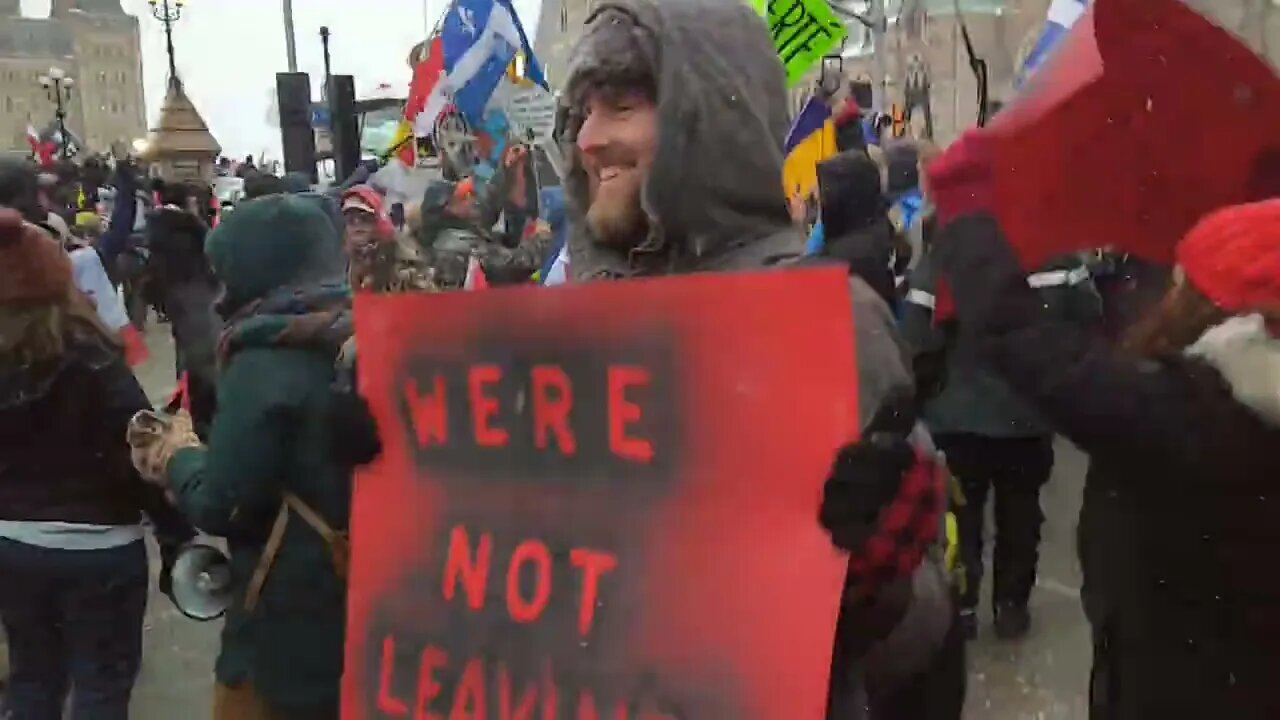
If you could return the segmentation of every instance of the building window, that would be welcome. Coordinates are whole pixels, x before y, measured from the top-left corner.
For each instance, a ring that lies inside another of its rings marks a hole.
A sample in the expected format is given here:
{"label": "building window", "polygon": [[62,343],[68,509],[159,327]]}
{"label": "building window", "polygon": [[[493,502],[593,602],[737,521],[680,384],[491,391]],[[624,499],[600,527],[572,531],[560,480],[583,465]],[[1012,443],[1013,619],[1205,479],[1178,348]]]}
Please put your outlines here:
{"label": "building window", "polygon": [[12,113],[14,110],[14,102],[12,97],[5,97],[5,108],[6,112]]}

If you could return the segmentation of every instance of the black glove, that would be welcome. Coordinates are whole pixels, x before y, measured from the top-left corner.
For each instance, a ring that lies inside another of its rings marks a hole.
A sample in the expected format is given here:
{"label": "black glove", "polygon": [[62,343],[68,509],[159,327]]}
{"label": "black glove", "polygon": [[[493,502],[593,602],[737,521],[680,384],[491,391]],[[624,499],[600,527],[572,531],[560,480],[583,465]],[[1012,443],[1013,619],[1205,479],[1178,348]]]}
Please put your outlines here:
{"label": "black glove", "polygon": [[911,395],[905,393],[887,398],[864,432],[863,439],[839,449],[825,485],[819,516],[820,523],[829,534],[835,546],[848,552],[856,552],[874,531],[879,512],[897,496],[902,477],[915,464],[915,451],[907,439],[915,420]]}
{"label": "black glove", "polygon": [[368,464],[381,454],[382,448],[377,426],[365,398],[354,392],[336,391],[332,393],[328,422],[330,434],[331,457],[337,463],[345,467],[354,467]]}
{"label": "black glove", "polygon": [[167,596],[172,600],[173,596],[172,592],[173,582],[172,573],[178,556],[185,543],[162,542],[158,544],[161,562],[158,580],[158,588],[160,592]]}
{"label": "black glove", "polygon": [[166,595],[172,597],[172,577],[173,565],[182,547],[194,540],[197,534],[195,530],[176,507],[170,504],[164,493],[158,486],[148,483],[143,489],[143,508],[152,524],[161,559],[160,573],[158,579],[159,590]]}

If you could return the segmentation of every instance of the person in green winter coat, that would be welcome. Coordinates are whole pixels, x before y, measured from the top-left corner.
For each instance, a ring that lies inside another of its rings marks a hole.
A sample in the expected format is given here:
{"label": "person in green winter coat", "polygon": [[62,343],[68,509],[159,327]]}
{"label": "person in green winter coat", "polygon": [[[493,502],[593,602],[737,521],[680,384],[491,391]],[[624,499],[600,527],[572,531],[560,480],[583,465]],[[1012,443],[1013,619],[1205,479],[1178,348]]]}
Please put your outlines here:
{"label": "person in green winter coat", "polygon": [[181,417],[152,445],[135,450],[135,461],[145,473],[165,484],[186,516],[205,532],[226,538],[230,552],[233,602],[227,613],[216,670],[215,720],[256,718],[321,720],[338,717],[345,616],[345,550],[350,501],[350,468],[335,460],[329,449],[335,444],[330,423],[335,360],[339,348],[351,335],[350,291],[346,285],[342,241],[333,223],[316,204],[292,195],[272,195],[243,204],[209,236],[206,252],[226,291],[218,309],[227,322],[219,347],[218,403],[207,448],[182,428]]}

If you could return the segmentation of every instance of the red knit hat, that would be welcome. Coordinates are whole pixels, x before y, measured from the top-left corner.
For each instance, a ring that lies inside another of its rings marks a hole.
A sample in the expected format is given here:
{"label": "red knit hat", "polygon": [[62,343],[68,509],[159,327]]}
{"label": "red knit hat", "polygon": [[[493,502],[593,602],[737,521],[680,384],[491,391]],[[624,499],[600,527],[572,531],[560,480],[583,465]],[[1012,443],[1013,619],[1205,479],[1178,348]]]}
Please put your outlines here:
{"label": "red knit hat", "polygon": [[61,245],[36,225],[25,222],[16,210],[0,207],[0,304],[58,302],[66,298],[72,289],[72,271],[70,258]]}
{"label": "red knit hat", "polygon": [[1232,314],[1259,312],[1273,318],[1280,317],[1280,198],[1265,201],[1222,208],[1204,217],[1190,230],[1177,247],[1176,258],[1190,283],[1219,307]]}

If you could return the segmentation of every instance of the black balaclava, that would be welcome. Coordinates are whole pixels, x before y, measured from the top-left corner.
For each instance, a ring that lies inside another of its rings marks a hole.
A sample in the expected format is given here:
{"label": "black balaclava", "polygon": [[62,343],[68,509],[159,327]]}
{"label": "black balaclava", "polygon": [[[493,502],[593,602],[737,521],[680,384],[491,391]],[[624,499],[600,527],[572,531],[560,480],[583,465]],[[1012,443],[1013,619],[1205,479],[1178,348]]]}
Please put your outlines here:
{"label": "black balaclava", "polygon": [[820,190],[821,214],[826,236],[830,239],[861,229],[885,217],[886,204],[881,188],[881,176],[878,166],[864,152],[855,150],[845,152],[819,164],[817,170]]}
{"label": "black balaclava", "polygon": [[885,148],[885,155],[888,172],[887,192],[890,198],[895,198],[919,186],[919,151],[912,142],[899,142],[891,144]]}

